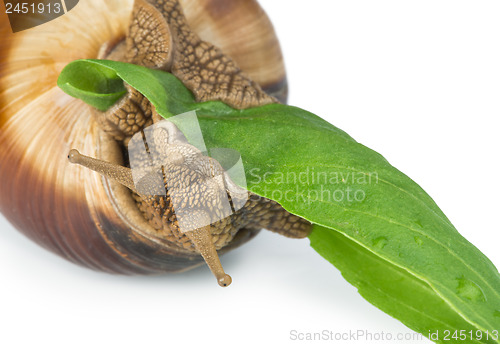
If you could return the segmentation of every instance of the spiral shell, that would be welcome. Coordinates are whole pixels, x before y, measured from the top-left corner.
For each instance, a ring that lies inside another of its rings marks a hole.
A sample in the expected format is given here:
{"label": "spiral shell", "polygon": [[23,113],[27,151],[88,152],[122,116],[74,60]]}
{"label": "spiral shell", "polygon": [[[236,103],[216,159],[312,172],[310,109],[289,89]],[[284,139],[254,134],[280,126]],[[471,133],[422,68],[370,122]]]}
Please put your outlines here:
{"label": "spiral shell", "polygon": [[[146,274],[189,269],[203,262],[202,258],[197,254],[180,250],[173,245],[154,236],[130,199],[115,196],[127,191],[89,170],[76,168],[68,163],[66,156],[71,147],[79,147],[82,153],[120,164],[117,145],[101,129],[92,116],[89,107],[63,93],[56,85],[57,77],[64,66],[75,59],[96,58],[103,44],[118,42],[125,37],[133,4],[133,0],[82,0],[74,9],[58,19],[26,31],[12,34],[5,14],[1,14],[0,27],[1,46],[0,55],[0,173],[0,211],[24,234],[46,248],[78,264],[102,271],[128,274],[135,273]],[[237,61],[242,69],[266,89],[282,96],[286,94],[286,81],[281,53],[270,22],[255,1],[243,0],[234,1],[184,0],[182,4],[193,30],[199,32],[201,37],[218,45]],[[242,230],[231,244],[221,251],[227,251],[249,240],[257,232]]]}

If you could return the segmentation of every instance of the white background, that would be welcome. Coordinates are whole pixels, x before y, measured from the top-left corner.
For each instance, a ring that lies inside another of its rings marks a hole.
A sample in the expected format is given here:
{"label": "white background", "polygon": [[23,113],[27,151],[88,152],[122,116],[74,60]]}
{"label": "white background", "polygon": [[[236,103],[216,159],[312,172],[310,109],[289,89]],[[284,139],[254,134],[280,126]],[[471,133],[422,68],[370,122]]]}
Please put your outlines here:
{"label": "white background", "polygon": [[[384,155],[392,164],[416,181],[431,195],[461,233],[500,267],[499,233],[500,179],[498,120],[500,105],[500,3],[496,1],[360,1],[313,1],[267,0],[263,5],[272,19],[282,42],[291,86],[290,103],[312,111],[344,130],[360,142]],[[256,343],[291,343],[290,330],[304,332],[366,330],[373,332],[412,333],[409,329],[368,303],[341,276],[339,272],[311,249],[308,240],[293,241],[265,232],[242,248],[223,257],[221,262],[234,281],[228,289],[220,288],[206,267],[179,275],[150,277],[131,277],[107,275],[80,268],[38,247],[13,229],[4,219],[0,217],[0,343],[184,343],[199,342]],[[427,341],[399,341],[403,343],[422,343]],[[377,342],[360,340],[356,343]]]}

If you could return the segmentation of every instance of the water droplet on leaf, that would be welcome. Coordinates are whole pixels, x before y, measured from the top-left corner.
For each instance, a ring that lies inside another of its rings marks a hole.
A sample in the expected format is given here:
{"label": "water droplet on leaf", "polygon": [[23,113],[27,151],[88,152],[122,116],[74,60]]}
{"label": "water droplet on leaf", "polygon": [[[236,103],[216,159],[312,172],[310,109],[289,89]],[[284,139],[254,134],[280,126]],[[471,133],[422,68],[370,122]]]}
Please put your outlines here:
{"label": "water droplet on leaf", "polygon": [[388,239],[386,237],[382,236],[381,237],[375,238],[372,242],[373,246],[378,248],[382,248],[385,247],[388,241]]}
{"label": "water droplet on leaf", "polygon": [[416,236],[414,238],[415,242],[418,246],[422,246],[423,242],[423,241],[420,237]]}
{"label": "water droplet on leaf", "polygon": [[485,296],[480,287],[474,282],[468,279],[464,278],[457,278],[458,282],[457,293],[460,297],[473,301],[480,302],[485,302],[486,300]]}

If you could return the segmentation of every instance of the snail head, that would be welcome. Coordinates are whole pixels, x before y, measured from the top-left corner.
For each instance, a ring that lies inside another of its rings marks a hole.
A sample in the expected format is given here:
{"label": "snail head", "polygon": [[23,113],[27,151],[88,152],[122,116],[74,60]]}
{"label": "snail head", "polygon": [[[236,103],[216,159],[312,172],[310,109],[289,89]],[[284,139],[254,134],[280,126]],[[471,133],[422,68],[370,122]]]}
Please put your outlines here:
{"label": "snail head", "polygon": [[150,219],[154,227],[160,232],[168,234],[176,232],[178,236],[185,236],[192,242],[194,250],[201,254],[221,285],[230,285],[230,276],[224,273],[217,254],[216,245],[220,237],[238,231],[226,219],[239,209],[235,204],[244,204],[249,193],[235,184],[217,160],[202,154],[200,150],[189,143],[180,130],[172,122],[162,121],[133,136],[128,146],[131,168],[84,156],[75,150],[71,150],[68,157],[71,162],[84,166],[120,183],[139,195],[144,203],[148,205],[154,214]]}
{"label": "snail head", "polygon": [[[310,231],[310,223],[290,214],[277,203],[268,199],[249,197],[249,193],[234,183],[217,159],[206,156],[196,147],[190,144],[180,130],[171,122],[162,121],[148,100],[136,90],[127,85],[128,93],[106,112],[95,111],[95,117],[103,131],[124,147],[128,147],[129,168],[82,155],[73,149],[69,155],[70,162],[82,165],[124,185],[132,191],[132,196],[143,216],[155,232],[155,237],[168,241],[182,249],[201,254],[221,286],[228,286],[232,281],[222,268],[217,251],[230,244],[241,229],[256,231],[265,228],[289,237],[304,238]],[[116,44],[105,44],[98,57],[118,60],[168,71],[175,75],[194,94],[196,101],[219,100],[235,108],[240,109],[275,103],[277,99],[265,93],[259,85],[242,72],[235,62],[220,49],[200,38],[189,26],[179,2],[175,0],[158,1],[152,0],[136,0],[126,39]]]}

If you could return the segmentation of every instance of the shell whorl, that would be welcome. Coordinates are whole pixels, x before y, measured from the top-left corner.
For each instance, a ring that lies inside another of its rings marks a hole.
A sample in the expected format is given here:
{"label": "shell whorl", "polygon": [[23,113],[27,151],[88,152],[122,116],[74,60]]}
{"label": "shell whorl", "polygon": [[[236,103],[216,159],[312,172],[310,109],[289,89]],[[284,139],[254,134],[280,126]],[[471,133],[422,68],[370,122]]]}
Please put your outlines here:
{"label": "shell whorl", "polygon": [[[82,0],[77,7],[64,16],[43,25],[20,33],[12,34],[5,14],[1,14],[0,34],[2,38],[0,58],[0,158],[2,164],[0,171],[0,210],[21,232],[48,249],[74,262],[94,269],[118,273],[152,273],[183,270],[204,262],[197,254],[182,252],[167,243],[159,241],[130,224],[140,222],[140,218],[127,218],[128,214],[116,210],[123,205],[116,204],[110,194],[124,192],[89,170],[72,168],[65,157],[69,149],[76,146],[84,153],[117,163],[115,151],[119,148],[105,136],[91,114],[91,110],[79,101],[71,98],[56,87],[56,80],[63,67],[73,59],[96,58],[102,44],[123,39],[126,32],[133,2],[113,0],[109,1]],[[242,243],[254,235],[254,231],[242,231],[229,249]],[[197,1],[183,1],[188,9]],[[275,79],[282,83],[284,75]]]}

